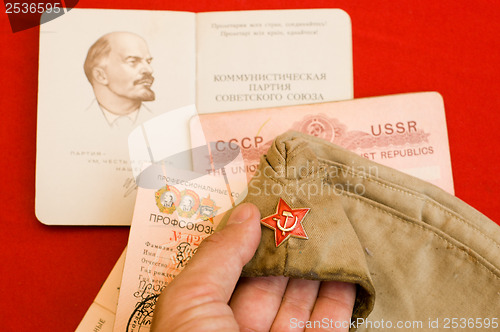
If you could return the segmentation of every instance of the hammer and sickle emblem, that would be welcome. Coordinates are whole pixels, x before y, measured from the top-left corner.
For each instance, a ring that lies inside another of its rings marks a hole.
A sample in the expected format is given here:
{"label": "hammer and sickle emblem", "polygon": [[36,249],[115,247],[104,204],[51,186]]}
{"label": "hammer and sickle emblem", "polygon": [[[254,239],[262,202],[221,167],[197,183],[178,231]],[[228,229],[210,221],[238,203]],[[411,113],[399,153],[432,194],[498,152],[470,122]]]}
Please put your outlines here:
{"label": "hammer and sickle emblem", "polygon": [[286,218],[282,227],[280,223],[281,219],[282,218],[273,218],[273,220],[277,222],[277,225],[278,229],[282,231],[282,234],[284,237],[285,233],[285,232],[289,232],[293,230],[297,225],[298,221],[298,217],[296,216],[295,215],[295,220],[293,225],[290,227],[286,228],[288,218],[291,217],[293,218],[294,217],[292,213],[288,211],[283,211],[283,213],[282,215]]}

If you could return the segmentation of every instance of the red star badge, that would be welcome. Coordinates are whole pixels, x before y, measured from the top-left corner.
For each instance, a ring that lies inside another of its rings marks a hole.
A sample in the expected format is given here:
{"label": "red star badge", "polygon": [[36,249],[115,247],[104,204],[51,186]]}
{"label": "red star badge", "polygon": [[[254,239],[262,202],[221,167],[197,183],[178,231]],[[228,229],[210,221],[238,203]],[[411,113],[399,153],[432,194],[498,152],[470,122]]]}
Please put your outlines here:
{"label": "red star badge", "polygon": [[310,208],[291,209],[289,205],[284,200],[280,198],[277,208],[276,213],[262,219],[261,222],[264,226],[271,228],[275,231],[275,243],[277,247],[290,237],[290,236],[303,239],[308,239],[307,235],[302,225],[302,221],[309,211]]}

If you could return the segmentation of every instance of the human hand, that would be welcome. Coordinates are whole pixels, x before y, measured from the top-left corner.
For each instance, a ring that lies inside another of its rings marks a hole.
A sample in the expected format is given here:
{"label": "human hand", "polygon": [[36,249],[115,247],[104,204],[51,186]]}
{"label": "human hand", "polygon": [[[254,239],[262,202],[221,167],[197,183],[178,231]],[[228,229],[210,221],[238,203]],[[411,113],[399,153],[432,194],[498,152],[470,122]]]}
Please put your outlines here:
{"label": "human hand", "polygon": [[335,328],[335,322],[350,322],[356,292],[354,284],[333,281],[323,282],[282,277],[239,278],[243,267],[252,257],[259,245],[261,233],[260,221],[260,213],[255,205],[247,203],[239,206],[234,210],[225,228],[204,240],[187,266],[164,290],[156,304],[151,331],[218,331],[293,331],[304,330],[308,321],[330,322],[322,326],[321,331],[347,331],[349,327]]}

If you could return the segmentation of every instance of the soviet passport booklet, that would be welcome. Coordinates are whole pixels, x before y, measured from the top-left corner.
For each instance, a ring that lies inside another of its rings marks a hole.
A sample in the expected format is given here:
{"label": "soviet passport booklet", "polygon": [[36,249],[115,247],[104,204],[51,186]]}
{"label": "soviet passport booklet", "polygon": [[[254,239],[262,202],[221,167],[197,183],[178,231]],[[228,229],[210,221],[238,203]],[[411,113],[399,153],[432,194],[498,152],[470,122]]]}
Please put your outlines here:
{"label": "soviet passport booklet", "polygon": [[[225,113],[200,115],[192,120],[191,140],[193,145],[203,141],[227,142],[240,147],[244,162],[236,171],[246,173],[249,180],[257,168],[261,155],[265,154],[276,136],[287,131],[292,130],[319,137],[357,153],[366,158],[427,181],[454,195],[454,189],[443,100],[438,92],[420,92],[388,96],[356,99],[351,101],[343,101],[310,105],[292,106]],[[201,124],[202,129],[192,130]],[[221,145],[218,150],[227,148]],[[194,165],[200,161],[195,159]],[[238,127],[239,123],[246,123]]]}
{"label": "soviet passport booklet", "polygon": [[40,26],[36,191],[36,215],[41,222],[54,225],[127,225],[131,222],[136,193],[133,173],[140,166],[129,163],[127,141],[128,134],[147,120],[164,113],[172,113],[164,131],[180,131],[179,136],[163,143],[176,151],[182,146],[189,145],[188,120],[174,111],[183,109],[194,110],[198,114],[349,99],[353,98],[351,28],[349,16],[345,12],[335,9],[223,12],[199,13],[159,11],[71,9],[67,14]]}

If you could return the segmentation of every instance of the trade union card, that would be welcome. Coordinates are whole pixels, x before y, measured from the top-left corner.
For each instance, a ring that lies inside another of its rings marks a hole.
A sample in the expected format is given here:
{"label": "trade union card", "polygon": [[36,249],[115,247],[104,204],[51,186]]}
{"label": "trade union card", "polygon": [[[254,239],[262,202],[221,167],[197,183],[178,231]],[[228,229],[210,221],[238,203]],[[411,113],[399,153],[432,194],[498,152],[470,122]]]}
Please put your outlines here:
{"label": "trade union card", "polygon": [[[151,159],[143,163],[142,170],[136,177],[138,192],[129,239],[114,326],[114,331],[146,331],[150,325],[156,299],[161,291],[187,264],[203,239],[213,233],[220,215],[243,200],[247,190],[246,175],[241,173],[232,173],[227,170],[243,162],[241,153],[237,150],[228,150],[224,153],[217,153],[213,146],[204,142],[184,151],[173,151],[167,143],[171,141],[173,133],[165,130],[159,132],[157,126],[164,128],[168,123],[168,117],[164,115],[145,123],[143,127],[136,129],[130,137],[131,157],[132,161],[147,157]],[[204,169],[212,169],[209,173],[195,172],[189,162],[194,154],[199,162],[205,164]]]}

